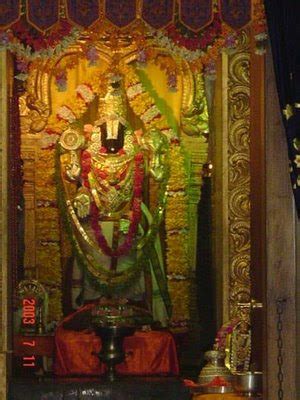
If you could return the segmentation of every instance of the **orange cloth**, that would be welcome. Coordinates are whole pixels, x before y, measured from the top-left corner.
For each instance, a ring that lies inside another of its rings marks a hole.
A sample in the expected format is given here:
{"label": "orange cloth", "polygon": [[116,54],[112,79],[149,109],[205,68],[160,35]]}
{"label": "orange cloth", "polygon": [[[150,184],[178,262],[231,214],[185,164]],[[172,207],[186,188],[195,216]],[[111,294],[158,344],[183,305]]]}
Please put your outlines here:
{"label": "orange cloth", "polygon": [[[177,375],[179,371],[175,342],[171,333],[163,331],[158,331],[142,332],[138,331],[132,336],[126,337],[124,341],[124,350],[128,354],[125,361],[116,368],[119,373],[137,375]],[[80,331],[73,331],[64,329],[63,324],[69,321],[75,316],[82,312],[89,310],[92,306],[89,305],[84,307],[80,310],[65,319],[57,329],[55,337],[56,355],[54,365],[54,373],[61,376],[70,375],[98,375],[105,372],[105,366],[99,360],[95,353],[99,352],[101,348],[101,339],[94,332]]]}

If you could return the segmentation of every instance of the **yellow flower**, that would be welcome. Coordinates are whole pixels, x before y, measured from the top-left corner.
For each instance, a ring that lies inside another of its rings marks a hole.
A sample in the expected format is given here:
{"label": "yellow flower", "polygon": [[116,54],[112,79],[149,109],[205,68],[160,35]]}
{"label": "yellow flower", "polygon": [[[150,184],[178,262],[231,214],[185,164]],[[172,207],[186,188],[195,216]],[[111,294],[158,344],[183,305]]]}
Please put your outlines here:
{"label": "yellow flower", "polygon": [[187,246],[187,241],[188,239],[186,234],[177,232],[168,236],[167,259],[167,273],[171,275],[173,274],[177,275],[188,276],[190,271],[189,264]]}
{"label": "yellow flower", "polygon": [[170,280],[168,285],[171,299],[173,306],[172,321],[174,322],[179,321],[183,321],[189,319],[190,315],[189,309],[190,305],[190,282],[187,280]]}

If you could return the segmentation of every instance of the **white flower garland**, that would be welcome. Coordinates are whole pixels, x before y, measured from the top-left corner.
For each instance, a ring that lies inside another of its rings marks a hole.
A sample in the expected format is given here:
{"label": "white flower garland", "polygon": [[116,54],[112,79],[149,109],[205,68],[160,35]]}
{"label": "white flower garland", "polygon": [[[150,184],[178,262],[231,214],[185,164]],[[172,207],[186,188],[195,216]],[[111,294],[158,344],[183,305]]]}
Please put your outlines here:
{"label": "white flower garland", "polygon": [[175,56],[178,56],[185,60],[189,62],[192,62],[202,57],[206,54],[204,51],[200,50],[191,51],[186,48],[177,46],[176,44],[161,31],[152,31],[154,43],[158,46],[167,49],[169,52]]}
{"label": "white flower garland", "polygon": [[58,118],[68,122],[71,123],[75,122],[76,121],[76,117],[73,111],[68,106],[64,105],[60,107],[59,108],[57,112],[57,116]]}
{"label": "white flower garland", "polygon": [[76,89],[76,93],[83,99],[85,103],[89,104],[90,103],[94,100],[95,96],[95,95],[93,92],[91,87],[86,84],[80,84]]}

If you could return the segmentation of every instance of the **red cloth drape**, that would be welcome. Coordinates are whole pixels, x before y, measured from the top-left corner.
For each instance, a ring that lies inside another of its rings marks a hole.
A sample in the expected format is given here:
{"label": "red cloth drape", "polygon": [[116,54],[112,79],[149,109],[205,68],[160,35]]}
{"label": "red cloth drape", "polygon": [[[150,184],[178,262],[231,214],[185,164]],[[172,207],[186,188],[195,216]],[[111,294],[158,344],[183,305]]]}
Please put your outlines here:
{"label": "red cloth drape", "polygon": [[[122,374],[131,375],[177,375],[179,371],[175,342],[171,333],[164,331],[156,331],[144,332],[138,331],[132,336],[125,338],[124,343],[125,352],[128,354],[125,361],[121,364],[117,366],[117,371]],[[105,367],[94,353],[98,353],[101,348],[101,342],[100,338],[96,336],[94,332],[86,331],[75,331],[64,329],[64,323],[69,322],[80,313],[90,310],[94,305],[88,305],[66,318],[58,328],[55,337],[56,353],[54,365],[54,373],[61,376],[72,375],[98,375],[105,372]]]}

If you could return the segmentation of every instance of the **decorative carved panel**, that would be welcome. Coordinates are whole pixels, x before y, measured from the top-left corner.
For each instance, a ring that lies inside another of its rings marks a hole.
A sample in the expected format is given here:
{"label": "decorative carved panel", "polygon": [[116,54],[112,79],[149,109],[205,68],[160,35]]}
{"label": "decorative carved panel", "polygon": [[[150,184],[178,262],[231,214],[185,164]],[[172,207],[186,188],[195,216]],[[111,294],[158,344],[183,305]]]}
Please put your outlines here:
{"label": "decorative carved panel", "polygon": [[229,312],[231,318],[238,316],[249,317],[249,309],[241,310],[237,303],[242,302],[249,302],[250,298],[250,278],[249,274],[250,270],[250,148],[249,144],[250,136],[250,87],[249,64],[250,60],[249,37],[245,31],[239,40],[238,50],[228,57],[228,130],[229,134],[228,143],[228,208],[229,230],[229,264],[230,268],[229,297]]}

